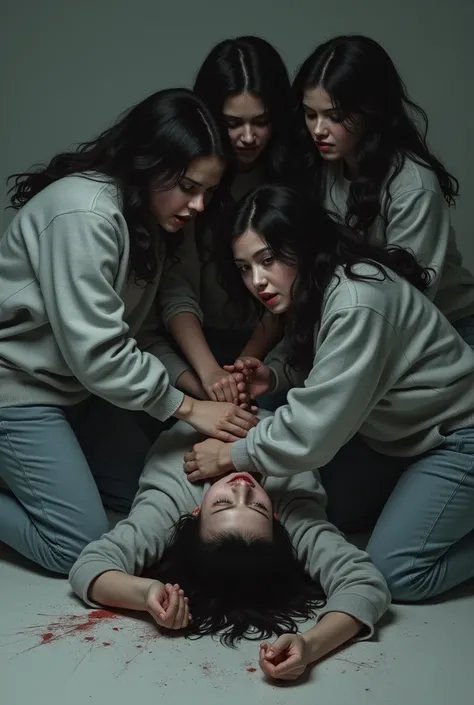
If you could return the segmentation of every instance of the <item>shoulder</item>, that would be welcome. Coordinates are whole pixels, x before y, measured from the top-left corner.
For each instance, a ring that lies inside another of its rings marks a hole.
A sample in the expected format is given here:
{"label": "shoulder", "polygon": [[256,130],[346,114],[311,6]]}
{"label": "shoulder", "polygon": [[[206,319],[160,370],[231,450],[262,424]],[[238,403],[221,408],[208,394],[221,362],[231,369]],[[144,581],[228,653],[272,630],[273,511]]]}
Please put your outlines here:
{"label": "shoulder", "polygon": [[390,319],[393,308],[400,300],[406,296],[405,289],[418,293],[403,279],[385,266],[382,271],[376,265],[361,262],[353,266],[353,272],[363,278],[357,279],[350,278],[341,265],[337,268],[325,294],[323,306],[321,325],[323,325],[325,320],[338,315],[351,316],[359,319],[361,309],[372,312],[377,315]]}
{"label": "shoulder", "polygon": [[103,175],[90,173],[90,174],[68,176],[60,179],[46,187],[26,204],[18,214],[24,217],[33,217],[36,222],[45,228],[55,217],[81,214],[101,217],[108,220],[113,227],[117,228],[126,226],[121,211],[121,196],[120,191],[116,183]]}
{"label": "shoulder", "polygon": [[395,199],[411,192],[422,191],[438,194],[442,196],[441,188],[436,175],[431,169],[415,161],[410,156],[405,156],[401,170],[392,178],[388,177],[390,197]]}

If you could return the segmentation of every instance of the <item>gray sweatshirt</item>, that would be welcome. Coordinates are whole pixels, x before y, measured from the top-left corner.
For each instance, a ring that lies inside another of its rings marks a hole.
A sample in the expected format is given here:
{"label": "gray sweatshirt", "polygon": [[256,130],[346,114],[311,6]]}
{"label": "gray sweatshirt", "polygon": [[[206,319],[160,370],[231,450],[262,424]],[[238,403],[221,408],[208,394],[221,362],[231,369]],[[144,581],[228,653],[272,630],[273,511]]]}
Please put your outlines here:
{"label": "gray sweatshirt", "polygon": [[[377,280],[351,280],[339,268],[329,286],[324,299],[320,324],[315,330],[313,366],[302,387],[292,389],[288,394],[286,405],[277,409],[273,417],[264,419],[242,439],[232,444],[232,461],[237,469],[249,469],[273,476],[282,476],[324,466],[335,456],[339,449],[358,432],[374,450],[386,455],[412,457],[426,452],[441,444],[445,436],[454,430],[474,425],[474,353],[430,300],[404,280],[387,270],[391,277],[382,281],[373,265],[359,264],[355,269],[358,273],[375,276]],[[279,345],[267,359],[275,377],[277,390],[288,388],[290,382],[285,376],[283,344]]]}
{"label": "gray sweatshirt", "polygon": [[[421,264],[434,268],[435,276],[427,294],[452,323],[474,313],[474,277],[462,265],[462,257],[457,247],[455,233],[451,224],[449,207],[445,200],[436,176],[432,171],[407,158],[399,175],[392,182],[389,190],[384,189],[380,207],[385,219],[379,216],[372,227],[370,235],[375,241],[403,247],[413,252]],[[326,175],[326,193],[323,206],[335,215],[337,220],[344,220],[350,184],[344,177],[341,163],[329,164]]]}
{"label": "gray sweatshirt", "polygon": [[158,274],[155,281],[144,287],[137,286],[129,272],[130,242],[128,229],[121,209],[120,194],[115,184],[103,176],[90,174],[90,178],[80,175],[60,179],[40,192],[18,212],[0,242],[0,406],[35,405],[73,406],[92,393],[122,408],[145,411],[163,421],[175,412],[182,402],[183,394],[171,386],[166,370],[158,358],[159,348],[156,332],[156,313],[153,307],[164,258],[163,243],[157,240]]}
{"label": "gray sweatshirt", "polygon": [[[184,514],[190,513],[200,504],[210,484],[193,484],[188,481],[183,469],[183,454],[202,438],[187,424],[179,421],[171,430],[162,434],[150,452],[145,469],[140,479],[140,486],[129,516],[117,524],[115,528],[85,548],[70,572],[70,582],[77,595],[90,605],[95,606],[88,598],[89,588],[94,579],[106,571],[114,570],[137,575],[160,559],[176,521]],[[369,637],[376,623],[388,608],[390,597],[385,581],[366,553],[347,542],[340,532],[327,521],[325,513],[325,495],[317,476],[309,472],[290,479],[264,478],[263,486],[272,500],[274,510],[289,533],[299,559],[313,579],[320,583],[329,600],[318,616],[334,611],[347,613],[367,625]]]}

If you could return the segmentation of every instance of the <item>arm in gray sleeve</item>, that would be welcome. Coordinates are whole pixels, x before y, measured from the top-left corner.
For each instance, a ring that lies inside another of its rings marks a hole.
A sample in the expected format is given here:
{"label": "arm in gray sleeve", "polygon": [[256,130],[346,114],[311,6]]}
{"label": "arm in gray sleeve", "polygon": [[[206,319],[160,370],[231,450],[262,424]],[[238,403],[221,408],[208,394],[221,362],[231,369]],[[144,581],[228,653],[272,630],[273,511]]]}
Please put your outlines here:
{"label": "arm in gray sleeve", "polygon": [[143,410],[163,421],[174,414],[182,402],[183,394],[171,386],[165,368],[155,356],[140,350],[135,340],[129,336],[129,329],[123,318],[125,304],[113,287],[122,246],[113,223],[104,217],[88,212],[76,212],[57,215],[39,237],[39,281],[50,325],[63,357],[74,375],[87,390],[119,407],[135,410]]}
{"label": "arm in gray sleeve", "polygon": [[325,507],[326,496],[318,479],[311,473],[305,473],[293,478],[277,509],[281,520],[288,532],[298,557],[313,580],[320,584],[327,598],[326,604],[318,614],[318,621],[324,615],[330,612],[343,612],[355,618],[367,627],[362,634],[363,638],[368,638],[373,634],[374,626],[390,606],[391,598],[386,582],[367,554],[350,543],[343,536],[326,518]]}
{"label": "arm in gray sleeve", "polygon": [[280,477],[319,468],[327,464],[344,444],[357,432],[373,408],[389,389],[398,364],[403,357],[397,335],[386,318],[377,311],[365,306],[354,306],[336,310],[328,316],[321,328],[319,336],[320,342],[314,360],[313,367],[303,387],[289,390],[287,404],[277,409],[272,417],[264,419],[242,439],[232,443],[231,455],[233,464],[237,470],[253,470],[269,476]]}
{"label": "arm in gray sleeve", "polygon": [[453,237],[450,219],[449,208],[441,192],[423,188],[415,188],[394,197],[388,204],[387,215],[387,223],[385,233],[387,244],[399,246],[411,251],[422,266],[432,268],[430,286],[424,293],[433,301],[439,287],[450,238]]}

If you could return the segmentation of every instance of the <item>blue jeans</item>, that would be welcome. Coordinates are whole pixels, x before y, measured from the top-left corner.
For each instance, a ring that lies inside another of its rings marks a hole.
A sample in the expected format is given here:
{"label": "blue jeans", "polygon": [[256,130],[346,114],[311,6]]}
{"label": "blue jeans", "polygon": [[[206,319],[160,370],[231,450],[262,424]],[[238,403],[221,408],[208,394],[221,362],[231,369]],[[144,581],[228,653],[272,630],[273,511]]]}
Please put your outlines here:
{"label": "blue jeans", "polygon": [[[394,458],[382,455],[369,448],[359,436],[352,439],[321,473],[329,498],[328,511],[329,519],[344,530],[352,531],[368,526],[357,526],[357,519],[372,519],[381,510],[367,548],[370,555],[385,577],[395,600],[416,601],[436,596],[474,576],[474,428],[466,428],[450,433],[441,445],[426,454],[413,458]],[[337,499],[343,493],[344,500]],[[347,519],[353,524],[347,527]]]}
{"label": "blue jeans", "polygon": [[101,497],[106,505],[119,511],[128,511],[138,486],[138,481],[150,443],[140,425],[140,414],[126,411],[93,397],[75,407],[34,406],[0,408],[0,477],[12,493],[0,491],[0,540],[31,560],[52,571],[67,573],[84,546],[108,530],[108,523]]}

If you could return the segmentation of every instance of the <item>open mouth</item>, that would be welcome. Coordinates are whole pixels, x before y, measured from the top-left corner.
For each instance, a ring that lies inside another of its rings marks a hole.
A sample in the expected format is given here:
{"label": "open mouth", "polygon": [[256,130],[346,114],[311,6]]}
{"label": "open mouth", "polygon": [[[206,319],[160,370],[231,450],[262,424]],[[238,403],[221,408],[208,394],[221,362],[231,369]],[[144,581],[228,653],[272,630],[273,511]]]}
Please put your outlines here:
{"label": "open mouth", "polygon": [[251,476],[246,473],[241,473],[243,474],[238,474],[233,476],[229,481],[230,482],[226,483],[231,485],[237,482],[243,482],[249,485],[249,486],[254,487],[255,485],[253,480],[252,480]]}
{"label": "open mouth", "polygon": [[260,294],[259,297],[264,304],[266,305],[270,305],[275,302],[278,296],[278,294],[274,293],[263,293],[265,294]]}

